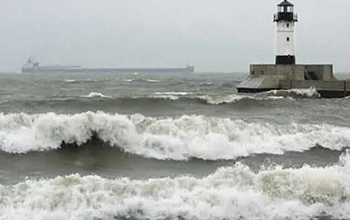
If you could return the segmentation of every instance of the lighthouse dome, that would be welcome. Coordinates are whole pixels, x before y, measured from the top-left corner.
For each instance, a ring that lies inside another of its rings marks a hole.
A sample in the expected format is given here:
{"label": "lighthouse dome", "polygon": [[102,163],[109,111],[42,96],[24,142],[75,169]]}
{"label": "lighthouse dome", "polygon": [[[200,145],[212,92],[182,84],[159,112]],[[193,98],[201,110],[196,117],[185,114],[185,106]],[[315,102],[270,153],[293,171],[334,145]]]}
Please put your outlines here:
{"label": "lighthouse dome", "polygon": [[284,6],[282,7],[288,6],[286,7],[291,6],[295,6],[293,4],[286,0],[285,0],[279,4],[277,5],[280,6]]}
{"label": "lighthouse dome", "polygon": [[286,0],[284,0],[284,1],[277,5],[278,11],[278,13],[274,15],[274,22],[297,22],[298,20],[297,16],[294,12],[294,5],[288,1]]}

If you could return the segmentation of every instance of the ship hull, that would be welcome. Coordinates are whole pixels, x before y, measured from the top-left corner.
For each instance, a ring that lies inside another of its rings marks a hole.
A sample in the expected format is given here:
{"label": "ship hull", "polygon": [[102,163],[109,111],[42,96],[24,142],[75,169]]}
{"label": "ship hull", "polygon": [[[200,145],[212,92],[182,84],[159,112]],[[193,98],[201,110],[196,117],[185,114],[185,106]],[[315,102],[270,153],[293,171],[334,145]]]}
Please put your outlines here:
{"label": "ship hull", "polygon": [[61,68],[54,69],[50,68],[50,69],[41,68],[37,69],[22,69],[23,74],[24,73],[191,73],[195,72],[193,67],[188,67],[186,68],[85,68],[59,69]]}

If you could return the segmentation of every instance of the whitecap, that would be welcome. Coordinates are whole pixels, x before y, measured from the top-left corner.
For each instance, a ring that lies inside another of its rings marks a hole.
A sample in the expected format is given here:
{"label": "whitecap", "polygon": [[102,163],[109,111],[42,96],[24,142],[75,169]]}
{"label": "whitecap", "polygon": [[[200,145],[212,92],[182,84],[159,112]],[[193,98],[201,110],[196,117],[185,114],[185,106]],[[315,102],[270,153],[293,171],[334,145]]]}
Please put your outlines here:
{"label": "whitecap", "polygon": [[153,96],[152,97],[152,98],[165,99],[174,100],[178,100],[181,96],[185,96],[193,93],[187,92],[155,92]]}
{"label": "whitecap", "polygon": [[173,95],[153,95],[155,96],[151,96],[151,98],[160,99],[177,100],[179,99],[179,96]]}
{"label": "whitecap", "polygon": [[170,95],[183,96],[188,95],[193,93],[187,92],[178,92],[172,91],[170,92],[155,92],[156,95]]}
{"label": "whitecap", "polygon": [[252,95],[240,94],[229,94],[231,95],[219,96],[211,96],[207,95],[201,96],[196,97],[207,102],[207,104],[214,105],[226,104],[235,103],[242,100],[248,100],[246,99],[260,101],[276,100],[280,100],[286,98],[282,96],[273,96],[261,97]]}
{"label": "whitecap", "polygon": [[145,80],[148,82],[155,83],[160,82],[160,80],[150,79]]}
{"label": "whitecap", "polygon": [[107,96],[101,93],[97,92],[90,92],[89,94],[85,96],[81,96],[81,97],[92,98],[98,97],[103,98],[112,98],[112,96]]}
{"label": "whitecap", "polygon": [[77,81],[74,79],[66,79],[68,80],[64,80],[64,82],[71,83],[73,83]]}
{"label": "whitecap", "polygon": [[124,79],[123,81],[128,82],[132,82],[136,80],[134,79]]}

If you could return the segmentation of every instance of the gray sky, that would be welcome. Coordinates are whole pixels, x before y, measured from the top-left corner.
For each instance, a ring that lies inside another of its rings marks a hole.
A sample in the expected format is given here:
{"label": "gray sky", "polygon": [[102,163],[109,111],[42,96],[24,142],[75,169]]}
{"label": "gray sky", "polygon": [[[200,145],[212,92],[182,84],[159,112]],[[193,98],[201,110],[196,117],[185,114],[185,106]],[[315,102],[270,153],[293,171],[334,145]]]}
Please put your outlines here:
{"label": "gray sky", "polygon": [[[0,72],[18,71],[30,55],[43,64],[72,64],[90,67],[175,67],[190,64],[195,65],[197,71],[225,71],[230,72],[247,71],[249,63],[273,63],[275,54],[275,25],[272,21],[272,14],[276,12],[276,6],[281,0],[114,0],[0,0]],[[296,26],[296,55],[297,63],[332,63],[336,72],[350,72],[350,25],[350,0],[291,0],[299,17],[299,21]]]}

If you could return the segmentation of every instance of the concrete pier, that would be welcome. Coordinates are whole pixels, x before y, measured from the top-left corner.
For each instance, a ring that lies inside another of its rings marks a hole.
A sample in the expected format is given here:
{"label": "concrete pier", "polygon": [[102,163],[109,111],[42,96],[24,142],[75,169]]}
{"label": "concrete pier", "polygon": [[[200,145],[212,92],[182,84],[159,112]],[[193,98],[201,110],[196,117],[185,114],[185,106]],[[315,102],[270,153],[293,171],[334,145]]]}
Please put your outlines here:
{"label": "concrete pier", "polygon": [[350,81],[340,81],[335,78],[333,74],[333,66],[330,64],[309,64],[287,65],[259,64],[252,64],[250,67],[250,73],[249,77],[237,86],[238,92],[259,92],[277,89],[303,89],[313,87],[319,92],[322,97],[330,98],[337,97],[342,97],[350,95]]}

